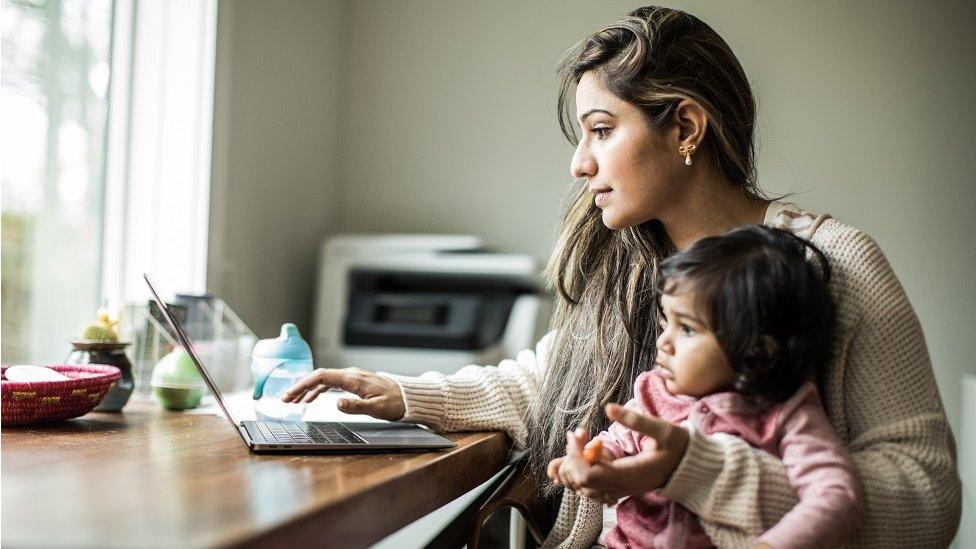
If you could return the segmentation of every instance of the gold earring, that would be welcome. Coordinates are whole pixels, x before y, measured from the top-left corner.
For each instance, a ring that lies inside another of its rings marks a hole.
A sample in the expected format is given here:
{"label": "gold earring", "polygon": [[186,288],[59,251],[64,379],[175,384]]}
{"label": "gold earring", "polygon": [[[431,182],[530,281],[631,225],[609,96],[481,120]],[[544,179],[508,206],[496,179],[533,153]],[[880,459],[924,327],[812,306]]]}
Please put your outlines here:
{"label": "gold earring", "polygon": [[689,145],[683,145],[679,147],[679,154],[685,157],[685,164],[689,166],[692,165],[692,161],[691,157],[692,153],[696,150],[696,145],[691,144]]}

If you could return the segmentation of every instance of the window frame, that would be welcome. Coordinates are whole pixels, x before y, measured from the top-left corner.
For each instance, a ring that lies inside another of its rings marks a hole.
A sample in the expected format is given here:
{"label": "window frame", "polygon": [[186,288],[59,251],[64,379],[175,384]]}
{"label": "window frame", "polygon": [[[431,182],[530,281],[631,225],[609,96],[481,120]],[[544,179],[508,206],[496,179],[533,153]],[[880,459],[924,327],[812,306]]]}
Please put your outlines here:
{"label": "window frame", "polygon": [[146,299],[146,291],[141,276],[148,271],[164,288],[181,293],[203,294],[206,290],[211,181],[217,15],[217,0],[115,0],[110,65],[109,101],[102,227],[101,292],[103,300],[115,305]]}

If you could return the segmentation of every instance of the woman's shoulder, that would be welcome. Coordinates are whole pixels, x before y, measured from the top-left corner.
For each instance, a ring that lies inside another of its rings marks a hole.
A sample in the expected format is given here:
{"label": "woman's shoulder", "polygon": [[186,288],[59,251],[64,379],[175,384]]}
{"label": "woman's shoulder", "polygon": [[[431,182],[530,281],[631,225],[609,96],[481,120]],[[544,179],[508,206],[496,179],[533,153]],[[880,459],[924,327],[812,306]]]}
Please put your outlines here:
{"label": "woman's shoulder", "polygon": [[830,263],[833,274],[847,278],[849,284],[856,287],[894,281],[895,275],[886,257],[877,241],[867,233],[837,219],[831,218],[823,223],[808,239],[822,251]]}
{"label": "woman's shoulder", "polygon": [[[781,210],[791,212],[777,218],[783,220],[792,219],[801,220],[794,226],[801,226],[801,231],[794,233],[807,239],[825,254],[831,268],[831,288],[838,305],[844,308],[882,307],[890,304],[893,290],[899,296],[902,292],[900,284],[880,246],[869,234],[828,214],[816,214],[805,211],[791,204]],[[789,222],[773,225],[790,230]]]}
{"label": "woman's shoulder", "polygon": [[818,214],[809,212],[799,208],[796,204],[785,202],[774,201],[768,206],[763,224],[788,231],[802,237],[808,238],[815,233],[824,222],[832,217],[828,214]]}
{"label": "woman's shoulder", "polygon": [[827,213],[815,213],[804,210],[793,203],[773,202],[768,209],[765,224],[789,231],[808,240],[819,248],[833,264],[850,265],[862,264],[866,261],[884,260],[884,256],[877,242],[867,233]]}

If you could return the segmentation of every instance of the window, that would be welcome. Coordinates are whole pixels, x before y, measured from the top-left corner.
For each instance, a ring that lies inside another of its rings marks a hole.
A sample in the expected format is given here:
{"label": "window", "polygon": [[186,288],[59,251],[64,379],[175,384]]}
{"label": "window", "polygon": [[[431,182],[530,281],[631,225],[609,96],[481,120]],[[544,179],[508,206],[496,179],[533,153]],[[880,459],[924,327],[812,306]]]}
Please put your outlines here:
{"label": "window", "polygon": [[4,121],[3,125],[2,210],[2,362],[57,361],[68,354],[66,339],[74,335],[98,307],[100,295],[104,149],[109,75],[109,51],[112,16],[111,0],[3,1],[2,63],[0,70]]}
{"label": "window", "polygon": [[61,361],[68,353],[68,343],[103,304],[146,300],[141,272],[151,272],[164,289],[197,294],[205,291],[216,15],[215,0],[3,0],[2,100],[3,104],[2,233],[2,363]]}

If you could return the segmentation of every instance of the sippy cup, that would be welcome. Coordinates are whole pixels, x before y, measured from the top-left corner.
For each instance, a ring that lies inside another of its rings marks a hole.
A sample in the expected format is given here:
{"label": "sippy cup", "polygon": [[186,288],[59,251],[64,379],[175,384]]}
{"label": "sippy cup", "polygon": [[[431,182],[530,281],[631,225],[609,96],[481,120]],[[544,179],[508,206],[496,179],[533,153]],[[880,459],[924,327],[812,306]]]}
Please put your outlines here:
{"label": "sippy cup", "polygon": [[191,409],[198,406],[207,389],[204,381],[188,353],[182,348],[178,347],[166,355],[157,363],[152,372],[151,383],[153,393],[158,403],[165,408],[177,410]]}
{"label": "sippy cup", "polygon": [[310,347],[301,337],[297,327],[290,322],[282,325],[279,337],[257,341],[253,350],[251,368],[256,382],[253,397],[256,401],[255,412],[258,420],[301,421],[305,408],[304,403],[285,403],[280,400],[286,390],[312,372],[313,364]]}

